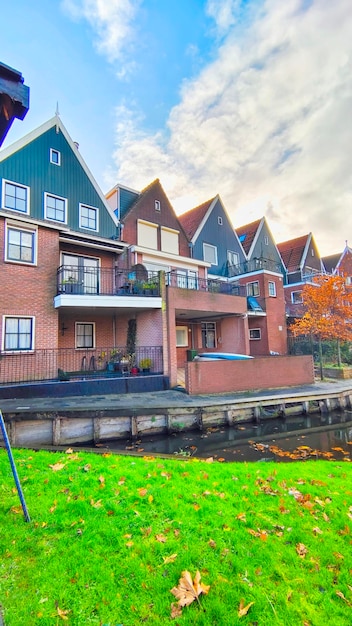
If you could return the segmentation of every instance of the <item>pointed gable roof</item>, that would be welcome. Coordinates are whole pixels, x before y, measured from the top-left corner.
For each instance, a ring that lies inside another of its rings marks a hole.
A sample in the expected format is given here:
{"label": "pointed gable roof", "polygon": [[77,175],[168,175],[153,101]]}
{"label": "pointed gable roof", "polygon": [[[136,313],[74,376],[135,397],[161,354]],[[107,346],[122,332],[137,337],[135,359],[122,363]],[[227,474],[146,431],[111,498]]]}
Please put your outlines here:
{"label": "pointed gable roof", "polygon": [[240,242],[247,256],[248,256],[252,245],[260,227],[263,221],[263,218],[255,221],[238,228],[236,228],[236,232]]}
{"label": "pointed gable roof", "polygon": [[286,268],[289,272],[293,272],[297,271],[301,269],[304,257],[307,249],[311,240],[311,233],[276,245],[280,253]]}
{"label": "pointed gable roof", "polygon": [[331,274],[334,273],[338,265],[341,258],[341,254],[337,252],[337,254],[330,255],[325,257],[322,257],[322,261],[325,269],[327,273]]}
{"label": "pointed gable roof", "polygon": [[192,240],[203,222],[209,210],[212,206],[217,197],[216,196],[181,215],[178,218],[189,240]]}
{"label": "pointed gable roof", "polygon": [[100,199],[116,226],[117,224],[117,218],[107,201],[103,193],[94,177],[83,158],[76,144],[72,139],[61,120],[61,119],[57,113],[56,115],[26,135],[7,147],[0,151],[0,162],[1,162],[10,157],[11,157],[37,139],[52,128],[56,127],[56,132],[62,131],[61,132],[72,152],[82,168],[84,172]]}

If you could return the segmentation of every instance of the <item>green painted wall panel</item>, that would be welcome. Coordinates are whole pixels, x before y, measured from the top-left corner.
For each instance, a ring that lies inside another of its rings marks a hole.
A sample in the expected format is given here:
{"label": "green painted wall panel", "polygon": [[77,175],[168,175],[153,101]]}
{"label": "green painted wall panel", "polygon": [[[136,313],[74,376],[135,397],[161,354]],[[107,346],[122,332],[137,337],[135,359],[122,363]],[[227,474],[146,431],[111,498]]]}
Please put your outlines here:
{"label": "green painted wall panel", "polygon": [[[0,178],[4,178],[30,187],[30,215],[36,219],[44,219],[44,191],[68,199],[67,226],[76,231],[109,238],[116,234],[116,226],[100,197],[95,187],[89,179],[71,147],[60,130],[56,132],[55,126],[0,163]],[[99,209],[99,232],[90,231],[79,227],[79,202]],[[60,151],[61,159],[60,167],[50,162],[50,148]]]}

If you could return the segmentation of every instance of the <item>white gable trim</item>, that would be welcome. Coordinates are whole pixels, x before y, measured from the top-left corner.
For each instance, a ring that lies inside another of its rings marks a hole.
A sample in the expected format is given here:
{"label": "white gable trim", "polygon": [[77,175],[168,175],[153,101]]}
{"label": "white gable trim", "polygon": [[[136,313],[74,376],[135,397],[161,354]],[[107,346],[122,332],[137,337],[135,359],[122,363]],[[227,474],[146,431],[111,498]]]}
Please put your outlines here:
{"label": "white gable trim", "polygon": [[55,114],[55,116],[23,137],[6,148],[0,151],[0,162],[8,158],[55,126],[59,130],[61,131],[72,151],[75,155],[85,173],[98,194],[100,199],[116,226],[118,225],[118,220],[114,212],[107,202],[107,201],[103,193],[94,177],[62,122],[59,116]]}

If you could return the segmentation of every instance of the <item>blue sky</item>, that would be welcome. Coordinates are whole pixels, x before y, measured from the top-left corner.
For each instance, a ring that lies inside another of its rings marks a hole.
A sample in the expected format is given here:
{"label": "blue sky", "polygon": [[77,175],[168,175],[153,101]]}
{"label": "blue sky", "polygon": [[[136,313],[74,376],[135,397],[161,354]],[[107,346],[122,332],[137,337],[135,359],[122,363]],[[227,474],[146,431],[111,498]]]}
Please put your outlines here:
{"label": "blue sky", "polygon": [[104,193],[118,182],[140,190],[158,176],[178,214],[219,193],[236,228],[265,215],[277,242],[312,232],[322,254],[331,254],[344,249],[346,238],[352,246],[352,170],[349,160],[352,142],[352,14],[349,0],[186,0],[15,0],[2,6],[1,61],[21,71],[30,90],[30,110],[23,122],[15,122],[3,146],[7,146],[53,116],[58,102],[61,118],[72,138],[80,144],[81,153]]}

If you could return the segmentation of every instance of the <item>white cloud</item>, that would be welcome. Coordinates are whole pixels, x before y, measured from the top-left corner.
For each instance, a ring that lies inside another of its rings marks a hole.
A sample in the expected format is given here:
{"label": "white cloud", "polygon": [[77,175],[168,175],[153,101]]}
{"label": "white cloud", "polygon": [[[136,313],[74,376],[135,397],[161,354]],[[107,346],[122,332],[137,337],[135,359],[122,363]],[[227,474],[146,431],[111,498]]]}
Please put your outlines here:
{"label": "white cloud", "polygon": [[236,22],[236,18],[240,8],[240,0],[208,0],[206,7],[206,12],[214,21],[220,35],[225,34]]}
{"label": "white cloud", "polygon": [[141,0],[62,0],[62,8],[74,19],[85,18],[96,33],[97,37],[96,45],[99,52],[105,55],[110,62],[114,62],[122,56],[126,42],[129,42],[133,35],[132,24],[138,10]]}
{"label": "white cloud", "polygon": [[[350,120],[352,105],[352,40],[351,36],[352,18],[349,0],[301,0],[267,0],[260,8],[255,20],[240,32],[234,20],[236,2],[211,0],[207,5],[220,28],[231,26],[219,49],[217,58],[194,79],[184,83],[179,104],[170,111],[167,129],[154,135],[142,133],[142,121],[123,109],[118,112],[116,163],[118,168],[117,180],[139,189],[158,176],[176,209],[181,213],[219,192],[236,226],[267,215],[277,242],[312,231],[323,255],[343,250],[345,240],[352,231],[352,179],[349,154],[352,143],[352,127]],[[185,203],[185,199],[195,198],[193,204]]]}

